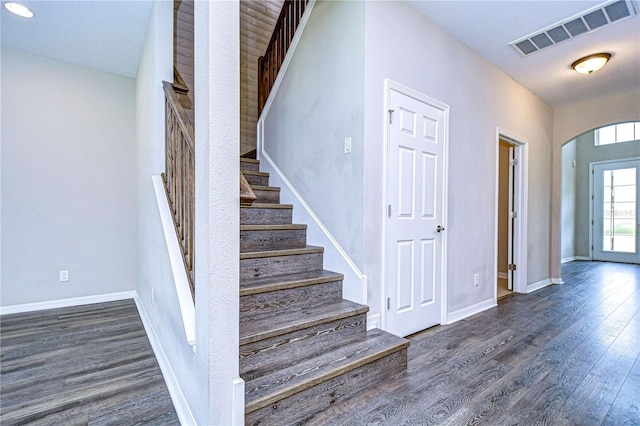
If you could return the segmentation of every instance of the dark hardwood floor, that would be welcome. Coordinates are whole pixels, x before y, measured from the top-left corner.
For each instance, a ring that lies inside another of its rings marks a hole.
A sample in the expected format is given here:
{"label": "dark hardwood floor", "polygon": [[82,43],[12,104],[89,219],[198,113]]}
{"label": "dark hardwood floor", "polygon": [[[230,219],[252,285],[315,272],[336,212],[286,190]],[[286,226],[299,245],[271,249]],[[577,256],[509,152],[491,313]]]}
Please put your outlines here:
{"label": "dark hardwood floor", "polygon": [[634,265],[592,262],[573,262],[563,265],[564,285],[554,285],[528,295],[514,294],[502,300],[497,307],[449,326],[435,327],[411,337],[408,370],[382,385],[360,391],[359,395],[337,403],[330,409],[308,420],[307,424],[356,425],[408,425],[429,424],[462,425],[640,425],[640,266]]}
{"label": "dark hardwood floor", "polygon": [[0,424],[5,425],[31,424],[44,425],[101,425],[105,424],[132,425],[138,424],[171,425],[179,424],[172,402],[134,302],[131,300],[0,316]]}

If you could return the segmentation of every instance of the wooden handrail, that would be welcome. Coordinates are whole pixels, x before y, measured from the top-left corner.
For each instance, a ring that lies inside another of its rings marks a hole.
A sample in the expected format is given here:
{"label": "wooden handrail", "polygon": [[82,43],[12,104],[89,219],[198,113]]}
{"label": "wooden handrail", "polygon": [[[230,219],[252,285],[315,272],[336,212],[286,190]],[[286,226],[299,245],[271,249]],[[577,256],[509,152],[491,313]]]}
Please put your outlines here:
{"label": "wooden handrail", "polygon": [[258,59],[258,111],[261,113],[278,74],[295,33],[300,22],[309,0],[285,0],[284,4],[275,26],[272,36],[265,54]]}
{"label": "wooden handrail", "polygon": [[172,216],[189,281],[192,297],[195,297],[194,276],[194,204],[195,182],[194,172],[195,168],[194,161],[195,144],[194,129],[171,82],[163,82],[166,100],[165,107],[166,144],[165,149],[166,160],[165,171],[162,176]]}

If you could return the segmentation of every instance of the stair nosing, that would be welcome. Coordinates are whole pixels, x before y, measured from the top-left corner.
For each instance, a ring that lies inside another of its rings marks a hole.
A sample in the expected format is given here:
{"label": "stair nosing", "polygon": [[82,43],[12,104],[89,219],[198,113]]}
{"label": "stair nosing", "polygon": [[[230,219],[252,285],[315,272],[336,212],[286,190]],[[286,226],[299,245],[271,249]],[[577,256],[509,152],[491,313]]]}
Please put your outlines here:
{"label": "stair nosing", "polygon": [[[288,325],[245,336],[240,335],[239,342],[239,346],[257,342],[263,340],[287,334],[293,331],[302,330],[323,324],[351,317],[367,313],[370,308],[366,305],[358,305],[356,306],[351,306],[338,313],[327,313],[321,316],[317,316],[301,324],[297,323],[294,325]],[[308,310],[311,308],[306,308],[303,310]]]}
{"label": "stair nosing", "polygon": [[375,352],[362,358],[356,359],[334,369],[322,374],[316,373],[315,377],[295,383],[250,402],[245,405],[245,415],[278,402],[288,397],[327,381],[353,370],[381,359],[384,357],[407,348],[409,345],[409,340],[404,340],[380,351]]}
{"label": "stair nosing", "polygon": [[256,224],[254,225],[240,225],[240,231],[258,231],[281,230],[306,230],[308,225],[302,224]]}
{"label": "stair nosing", "polygon": [[266,172],[257,171],[249,170],[243,170],[242,173],[246,175],[257,176],[264,177],[268,177],[270,173]]}
{"label": "stair nosing", "polygon": [[258,164],[260,161],[256,159],[253,159],[241,157],[240,160],[240,162],[244,162]]}
{"label": "stair nosing", "polygon": [[243,205],[242,204],[241,209],[245,208],[249,209],[250,208],[254,208],[261,209],[259,208],[270,209],[293,209],[293,205],[292,204],[288,204],[266,203],[257,203],[255,202],[250,205]]}
{"label": "stair nosing", "polygon": [[286,249],[281,249],[258,251],[252,251],[244,252],[240,253],[240,260],[273,257],[293,255],[324,253],[324,247],[310,246],[308,245],[302,248]]}
{"label": "stair nosing", "polygon": [[279,192],[281,191],[280,187],[276,187],[257,185],[251,185],[252,190],[257,191],[275,192]]}
{"label": "stair nosing", "polygon": [[[259,284],[254,287],[244,288],[242,287],[243,281],[241,283],[240,292],[240,297],[282,290],[286,290],[295,288],[328,283],[340,281],[344,281],[344,275],[323,270],[325,272],[330,272],[333,274],[319,277],[313,277],[298,279],[286,280],[286,275],[281,277],[282,281],[276,281],[269,283]],[[243,282],[247,284],[252,281],[251,280]],[[294,276],[297,274],[293,274],[290,276]]]}

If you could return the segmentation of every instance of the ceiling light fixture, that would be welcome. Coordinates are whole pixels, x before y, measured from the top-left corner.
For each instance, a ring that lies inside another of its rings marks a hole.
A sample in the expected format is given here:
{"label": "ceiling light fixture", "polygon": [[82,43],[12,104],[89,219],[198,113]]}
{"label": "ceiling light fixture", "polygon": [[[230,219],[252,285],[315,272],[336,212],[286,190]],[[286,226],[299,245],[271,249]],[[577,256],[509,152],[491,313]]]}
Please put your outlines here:
{"label": "ceiling light fixture", "polygon": [[18,3],[10,2],[6,3],[4,3],[5,8],[9,11],[19,16],[26,18],[32,18],[34,15],[32,11],[28,8]]}
{"label": "ceiling light fixture", "polygon": [[572,63],[571,67],[577,72],[581,74],[589,75],[603,67],[611,57],[611,53],[597,53],[579,59]]}

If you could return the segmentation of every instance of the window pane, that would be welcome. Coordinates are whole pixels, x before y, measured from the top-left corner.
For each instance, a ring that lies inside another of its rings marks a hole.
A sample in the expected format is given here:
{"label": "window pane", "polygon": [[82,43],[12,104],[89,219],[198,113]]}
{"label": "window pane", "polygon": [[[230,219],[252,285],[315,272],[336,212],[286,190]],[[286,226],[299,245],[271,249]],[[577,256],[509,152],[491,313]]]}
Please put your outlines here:
{"label": "window pane", "polygon": [[611,144],[616,142],[616,125],[604,127],[597,130],[598,135],[597,139],[598,141],[598,145],[604,145]]}
{"label": "window pane", "polygon": [[623,219],[614,219],[614,233],[615,237],[625,235],[635,236],[635,220]]}
{"label": "window pane", "polygon": [[625,218],[634,219],[636,216],[636,212],[635,201],[631,202],[614,203],[614,218]]}
{"label": "window pane", "polygon": [[609,234],[604,234],[603,237],[603,251],[611,251],[612,249],[612,242],[611,238]]}
{"label": "window pane", "polygon": [[630,141],[634,140],[634,123],[623,123],[617,125],[616,134],[616,142],[623,142]]}
{"label": "window pane", "polygon": [[613,173],[614,182],[614,186],[627,185],[635,185],[636,181],[636,168],[630,168],[626,169],[622,169],[609,171],[605,171],[605,185],[610,185],[610,180],[606,180],[608,173]]}
{"label": "window pane", "polygon": [[[625,186],[616,186],[614,189],[614,199],[616,203],[625,202],[631,202],[635,203],[636,193],[635,186],[629,185]],[[607,190],[608,188],[605,189],[605,195]]]}
{"label": "window pane", "polygon": [[611,209],[612,203],[608,202],[606,202],[604,203],[603,214],[603,218],[607,219],[610,218],[611,218]]}

